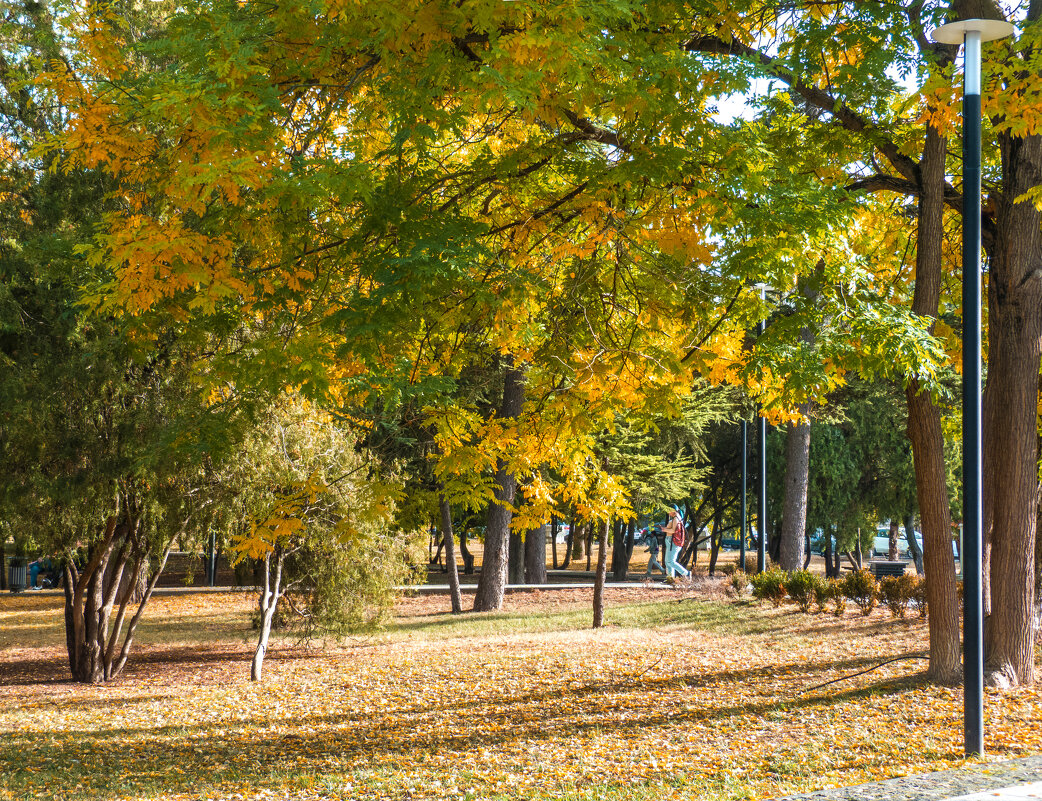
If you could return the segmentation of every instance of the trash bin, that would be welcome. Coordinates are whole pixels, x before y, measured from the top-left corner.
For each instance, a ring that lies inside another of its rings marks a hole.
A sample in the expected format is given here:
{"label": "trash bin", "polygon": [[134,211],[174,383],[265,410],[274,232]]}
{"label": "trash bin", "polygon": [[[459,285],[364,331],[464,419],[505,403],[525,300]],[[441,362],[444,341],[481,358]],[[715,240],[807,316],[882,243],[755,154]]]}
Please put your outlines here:
{"label": "trash bin", "polygon": [[24,591],[27,586],[27,559],[24,557],[11,557],[9,564],[9,570],[8,581],[10,592],[17,592]]}

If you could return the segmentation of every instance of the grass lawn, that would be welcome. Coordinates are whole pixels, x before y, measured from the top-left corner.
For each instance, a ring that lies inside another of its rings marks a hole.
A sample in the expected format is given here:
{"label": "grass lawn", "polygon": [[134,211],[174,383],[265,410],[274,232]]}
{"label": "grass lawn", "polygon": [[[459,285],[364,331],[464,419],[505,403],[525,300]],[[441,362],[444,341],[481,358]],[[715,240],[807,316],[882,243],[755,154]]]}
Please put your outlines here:
{"label": "grass lawn", "polygon": [[[276,640],[261,684],[249,683],[251,596],[240,594],[161,596],[152,601],[125,674],[108,686],[90,687],[67,681],[60,597],[28,594],[0,597],[0,799],[45,798],[305,799],[316,798],[734,799],[768,797],[947,767],[962,761],[962,690],[925,685],[920,676],[926,661],[905,660],[814,690],[815,685],[862,671],[887,658],[924,651],[926,624],[891,620],[885,611],[818,616],[726,599],[719,584],[680,591],[608,590],[607,627],[592,632],[589,591],[547,591],[508,596],[504,611],[494,615],[446,615],[447,597],[404,598],[386,632],[319,650]],[[989,759],[1042,752],[1042,705],[1035,689],[988,695],[986,705]]]}

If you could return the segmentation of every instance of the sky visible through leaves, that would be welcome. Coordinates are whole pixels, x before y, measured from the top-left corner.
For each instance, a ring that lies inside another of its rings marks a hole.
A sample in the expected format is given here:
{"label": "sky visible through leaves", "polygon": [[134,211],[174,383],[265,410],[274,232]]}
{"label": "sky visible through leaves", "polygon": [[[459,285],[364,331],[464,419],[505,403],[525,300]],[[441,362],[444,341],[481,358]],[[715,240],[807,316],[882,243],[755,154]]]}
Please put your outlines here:
{"label": "sky visible through leaves", "polygon": [[[962,689],[924,685],[919,675],[926,661],[907,660],[807,693],[813,686],[866,668],[884,659],[926,649],[925,622],[892,620],[886,612],[813,615],[726,599],[719,583],[693,591],[608,590],[607,627],[591,631],[586,591],[552,591],[509,597],[499,615],[450,617],[445,597],[404,599],[388,631],[323,649],[304,649],[286,640],[275,641],[263,684],[249,683],[249,616],[254,599],[247,593],[156,597],[124,677],[106,687],[69,683],[62,640],[60,597],[25,595],[0,597],[0,799],[45,798],[156,799],[458,799],[481,798],[581,799],[762,798],[949,767],[962,762]],[[1042,711],[1037,688],[987,696],[987,758],[1009,758],[1042,750]]]}

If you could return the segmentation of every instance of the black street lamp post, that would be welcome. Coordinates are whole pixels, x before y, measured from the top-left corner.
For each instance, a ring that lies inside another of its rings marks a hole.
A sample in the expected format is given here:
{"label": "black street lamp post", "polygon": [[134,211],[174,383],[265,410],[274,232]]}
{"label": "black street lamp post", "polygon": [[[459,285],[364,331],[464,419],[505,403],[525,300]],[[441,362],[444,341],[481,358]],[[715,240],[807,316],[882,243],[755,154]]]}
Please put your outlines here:
{"label": "black street lamp post", "polygon": [[964,718],[965,752],[968,756],[984,754],[983,713],[983,632],[982,553],[981,340],[981,43],[1010,36],[1015,28],[1007,21],[972,19],[950,23],[934,30],[931,35],[936,42],[964,46],[963,149],[963,264],[962,287],[963,311],[963,436],[964,526],[962,559],[964,586]]}

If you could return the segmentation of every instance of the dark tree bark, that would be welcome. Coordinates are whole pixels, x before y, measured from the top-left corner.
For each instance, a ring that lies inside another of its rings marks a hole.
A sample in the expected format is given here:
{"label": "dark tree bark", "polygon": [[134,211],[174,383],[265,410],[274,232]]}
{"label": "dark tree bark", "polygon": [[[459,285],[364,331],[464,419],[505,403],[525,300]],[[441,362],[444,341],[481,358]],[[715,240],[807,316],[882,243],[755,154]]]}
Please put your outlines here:
{"label": "dark tree bark", "polygon": [[[906,390],[908,413],[907,433],[912,444],[918,502],[922,522],[930,647],[929,678],[942,683],[956,683],[962,674],[954,561],[950,545],[951,525],[943,447],[944,442],[940,410],[933,403],[928,393],[921,391],[918,381],[912,380]],[[941,279],[946,140],[932,127],[927,129],[921,165],[921,192],[918,202],[918,222],[915,283],[912,312],[935,320],[940,299]]]}
{"label": "dark tree bark", "polygon": [[524,569],[524,581],[528,584],[543,584],[547,582],[545,541],[546,537],[546,526],[542,525],[527,532],[524,541],[525,564]]}
{"label": "dark tree bark", "polygon": [[591,563],[593,550],[594,536],[594,528],[592,523],[586,525],[585,545],[586,555],[586,571],[589,572],[591,568]]}
{"label": "dark tree bark", "polygon": [[924,568],[923,553],[918,541],[915,537],[914,521],[911,515],[905,518],[904,524],[906,541],[916,567],[917,572],[920,576],[924,574]]}
{"label": "dark tree bark", "polygon": [[508,566],[508,584],[523,584],[525,577],[525,546],[524,537],[519,533],[512,530],[509,535]]}
{"label": "dark tree bark", "polygon": [[[121,519],[114,515],[107,519],[103,539],[93,547],[86,565],[80,570],[70,558],[64,566],[64,580],[66,639],[71,674],[77,681],[96,684],[112,680],[121,672],[128,658],[137,626],[163,569],[174,540],[170,539],[139,600],[133,599],[141,577],[149,575],[149,540],[143,531],[140,516]],[[126,619],[132,603],[138,604],[128,623]],[[129,580],[124,579],[129,567]],[[117,616],[111,619],[114,608]]]}
{"label": "dark tree bark", "polygon": [[899,557],[899,550],[898,546],[899,532],[900,527],[899,522],[896,517],[891,517],[889,525],[888,561],[896,561]]}
{"label": "dark tree bark", "polygon": [[812,550],[810,533],[805,531],[804,550],[805,555],[802,567],[805,571],[809,566],[811,559],[811,550]]}
{"label": "dark tree bark", "polygon": [[629,558],[626,543],[626,523],[621,519],[616,521],[613,530],[612,559],[612,572],[614,581],[625,581],[627,576]]}
{"label": "dark tree bark", "polygon": [[593,628],[600,628],[603,624],[604,602],[604,590],[607,568],[607,555],[608,521],[603,521],[598,551],[597,568],[596,572],[593,602]]}
{"label": "dark tree bark", "polygon": [[454,550],[454,538],[451,507],[444,495],[439,495],[439,502],[442,532],[446,553],[446,563],[448,574],[452,614],[462,614],[462,598],[457,565]]}
{"label": "dark tree bark", "polygon": [[552,569],[557,570],[558,568],[557,538],[559,531],[559,518],[555,515],[551,517],[551,529],[550,533],[551,543]]}
{"label": "dark tree bark", "polygon": [[566,536],[566,545],[563,562],[560,569],[568,569],[572,558],[577,529],[577,516],[573,513],[568,533]]}
{"label": "dark tree bark", "polygon": [[461,556],[464,563],[464,574],[469,575],[473,574],[474,570],[474,557],[469,548],[467,542],[467,533],[465,528],[461,528],[459,535],[459,541]]}
{"label": "dark tree bark", "polygon": [[[988,369],[984,440],[987,464],[1002,467],[985,473],[986,496],[985,525],[990,525],[990,615],[986,635],[986,682],[991,686],[1031,685],[1034,680],[1034,636],[1036,622],[1034,608],[1036,501],[1038,491],[1037,442],[1038,381],[1042,339],[1042,215],[1032,202],[1017,202],[1017,198],[1042,183],[1042,135],[1016,137],[1004,132],[999,135],[1004,190],[994,198],[997,206],[996,233],[989,266]],[[1033,3],[1030,14],[1042,19],[1042,4]]]}
{"label": "dark tree bark", "polygon": [[833,534],[830,527],[825,533],[825,546],[824,550],[825,572],[826,578],[838,578],[839,574],[839,565],[838,560],[834,560]]}
{"label": "dark tree bark", "polygon": [[[497,461],[496,484],[493,501],[488,510],[482,568],[475,596],[474,611],[492,611],[501,609],[507,577],[509,537],[513,506],[517,483],[516,477],[503,459]],[[515,418],[521,414],[524,394],[522,371],[509,365],[505,371],[502,405],[499,416],[505,419]]]}

